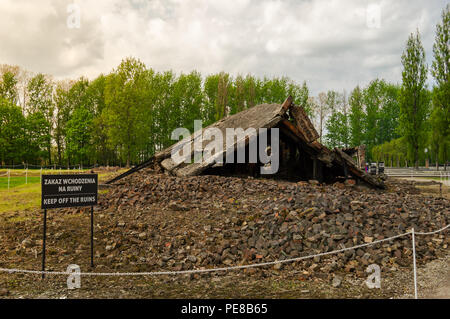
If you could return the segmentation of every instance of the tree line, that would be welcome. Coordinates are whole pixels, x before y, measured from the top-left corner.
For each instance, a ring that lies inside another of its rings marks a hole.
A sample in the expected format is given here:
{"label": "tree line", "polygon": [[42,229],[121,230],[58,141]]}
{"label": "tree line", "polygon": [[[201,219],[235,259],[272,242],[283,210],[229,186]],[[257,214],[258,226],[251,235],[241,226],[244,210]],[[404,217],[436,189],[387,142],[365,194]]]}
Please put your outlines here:
{"label": "tree line", "polygon": [[285,77],[260,79],[250,75],[233,77],[223,72],[202,77],[198,72],[177,75],[172,71],[156,72],[135,58],[127,58],[109,74],[99,76],[90,82],[86,77],[73,81],[53,81],[48,75],[22,76],[27,73],[18,67],[3,65],[1,69],[0,96],[0,161],[3,165],[24,162],[32,164],[63,165],[79,164],[88,165],[128,165],[141,162],[160,150],[172,144],[171,133],[175,128],[185,127],[192,131],[194,120],[201,119],[204,127],[227,115],[236,113],[262,103],[282,102],[289,95],[294,96],[297,104],[306,105],[309,93],[306,83],[300,85]]}
{"label": "tree line", "polygon": [[[442,20],[437,24],[433,52],[433,59],[431,67],[426,65],[425,51],[421,42],[419,30],[410,34],[401,58],[403,68],[401,84],[388,83],[382,79],[375,79],[363,88],[358,86],[351,91],[347,98],[346,92],[341,93],[330,91],[323,93],[313,100],[319,115],[316,125],[323,134],[323,142],[331,147],[351,147],[363,144],[367,146],[369,160],[384,161],[390,165],[419,167],[427,160],[446,164],[450,159],[450,85],[449,74],[450,52],[450,5],[447,5],[441,16]],[[430,90],[426,83],[430,72],[435,84]]]}
{"label": "tree line", "polygon": [[[420,165],[427,159],[442,163],[448,161],[450,154],[449,75],[449,35],[450,15],[448,4],[437,27],[431,69],[426,65],[424,51],[418,30],[410,35],[401,59],[403,67],[401,84],[389,83],[382,79],[375,79],[364,87],[356,86],[349,94],[332,90],[311,97],[306,82],[300,84],[286,77],[258,78],[252,75],[235,76],[222,72],[204,77],[196,71],[178,75],[171,71],[157,72],[137,59],[130,57],[125,59],[111,72],[91,80],[86,79],[55,81],[46,74],[31,74],[17,66],[0,65],[0,165],[10,165],[24,162],[39,165],[129,165],[141,162],[160,150],[172,144],[171,133],[177,127],[187,127],[192,133],[194,120],[201,119],[206,126],[226,116],[263,103],[281,103],[289,95],[294,96],[294,103],[304,107],[318,130],[321,141],[330,147],[351,147],[366,144],[369,160],[384,160],[389,165]],[[429,70],[435,81],[433,88],[428,90],[426,83]]]}

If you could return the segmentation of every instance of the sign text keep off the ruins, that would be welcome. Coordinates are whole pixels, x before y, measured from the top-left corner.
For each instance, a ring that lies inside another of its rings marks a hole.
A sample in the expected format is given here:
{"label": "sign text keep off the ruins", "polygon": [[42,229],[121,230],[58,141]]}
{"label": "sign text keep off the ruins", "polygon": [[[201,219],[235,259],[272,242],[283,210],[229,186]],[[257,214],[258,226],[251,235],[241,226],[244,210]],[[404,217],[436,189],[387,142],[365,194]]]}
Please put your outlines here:
{"label": "sign text keep off the ruins", "polygon": [[73,174],[71,175],[42,175],[41,187],[42,185],[42,193],[41,208],[46,209],[70,207],[89,206],[93,206],[97,205],[98,185],[98,174]]}

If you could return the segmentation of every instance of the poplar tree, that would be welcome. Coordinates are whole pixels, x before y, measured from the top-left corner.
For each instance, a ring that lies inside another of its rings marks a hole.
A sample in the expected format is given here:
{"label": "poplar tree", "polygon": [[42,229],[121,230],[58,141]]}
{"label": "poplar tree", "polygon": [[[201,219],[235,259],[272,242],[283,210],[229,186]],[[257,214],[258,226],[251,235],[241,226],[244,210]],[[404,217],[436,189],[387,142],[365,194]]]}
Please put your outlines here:
{"label": "poplar tree", "polygon": [[450,61],[450,5],[447,5],[442,14],[442,21],[437,25],[436,30],[435,42],[433,46],[433,56],[434,58],[432,63],[431,72],[437,83],[433,90],[433,109],[431,119],[432,133],[431,138],[436,154],[436,164],[438,168],[439,156],[445,163],[446,170],[446,163],[450,154],[450,79],[449,75]]}
{"label": "poplar tree", "polygon": [[[40,137],[40,140],[44,140],[49,164],[51,165],[52,161],[51,152],[52,130],[53,129],[54,117],[53,90],[53,83],[48,77],[43,74],[38,74],[29,80],[27,88],[29,96],[27,107],[28,115],[33,115],[35,119],[38,119],[45,125],[46,129],[36,133],[44,135]],[[45,124],[44,122],[40,119],[45,119]]]}
{"label": "poplar tree", "polygon": [[364,113],[363,106],[363,92],[358,85],[351,93],[349,98],[350,110],[349,118],[351,141],[351,146],[357,146],[363,144],[364,131],[363,130]]}
{"label": "poplar tree", "polygon": [[429,102],[429,95],[426,87],[427,71],[427,66],[425,60],[425,52],[420,39],[419,31],[410,35],[404,52],[401,59],[403,67],[402,76],[402,84],[400,94],[400,129],[405,139],[408,146],[410,156],[416,169],[418,169],[419,163],[419,149],[422,145],[423,141],[424,125],[427,117]]}

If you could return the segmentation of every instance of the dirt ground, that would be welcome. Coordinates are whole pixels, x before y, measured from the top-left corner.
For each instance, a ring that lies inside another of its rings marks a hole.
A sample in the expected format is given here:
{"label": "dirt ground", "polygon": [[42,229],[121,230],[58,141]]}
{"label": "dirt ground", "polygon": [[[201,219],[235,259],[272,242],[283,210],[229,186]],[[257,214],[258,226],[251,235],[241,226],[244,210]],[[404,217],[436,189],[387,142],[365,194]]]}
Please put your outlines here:
{"label": "dirt ground", "polygon": [[450,199],[450,186],[447,180],[440,182],[439,180],[423,178],[423,177],[408,177],[400,179],[412,181],[416,182],[416,187],[420,189],[423,194],[435,196],[441,196],[445,198]]}
{"label": "dirt ground", "polygon": [[[414,298],[414,284],[412,267],[405,267],[399,270],[382,270],[381,279],[381,288],[369,289],[365,283],[366,278],[359,278],[354,275],[339,272],[335,274],[341,283],[335,287],[334,282],[323,278],[319,275],[312,279],[307,279],[302,276],[302,264],[297,264],[297,270],[277,271],[269,269],[252,273],[244,271],[234,271],[217,275],[209,275],[195,276],[184,275],[173,277],[168,276],[154,277],[82,277],[80,289],[68,290],[66,284],[67,276],[50,276],[42,280],[38,275],[9,274],[0,276],[1,298],[54,298],[58,299],[75,298],[226,298],[292,298],[296,299],[325,298],[366,298],[399,299]],[[418,298],[450,298],[450,254],[418,268]]]}
{"label": "dirt ground", "polygon": [[[412,258],[406,258],[405,262],[395,267],[381,269],[381,288],[369,289],[365,282],[369,274],[349,272],[339,268],[332,274],[316,271],[312,277],[308,270],[308,266],[306,261],[285,264],[281,267],[266,266],[259,268],[202,274],[186,275],[135,276],[101,276],[97,277],[85,276],[81,277],[81,288],[72,290],[67,289],[67,275],[49,275],[43,280],[40,275],[0,272],[0,298],[54,298],[58,299],[75,298],[270,298],[369,298],[394,299],[414,298],[414,288]],[[49,240],[48,244],[47,271],[64,271],[67,266],[75,260],[83,272],[139,271],[139,261],[133,269],[128,265],[119,265],[120,269],[112,269],[106,265],[108,256],[96,256],[96,265],[92,270],[89,265],[89,214],[81,209],[78,213],[59,215],[55,212],[49,215]],[[39,245],[23,241],[26,233],[34,232],[39,236],[42,218],[40,211],[2,213],[0,220],[0,243],[8,249],[0,253],[0,268],[41,269],[41,257]],[[447,249],[439,252],[438,258],[418,267],[418,286],[419,298],[450,298],[450,253]],[[17,238],[10,238],[3,223],[12,223],[16,226]],[[102,218],[107,219],[109,215],[99,215],[96,226],[100,228],[102,224]],[[314,261],[318,263],[329,261],[333,256],[318,259]],[[95,236],[96,243],[104,240]],[[447,230],[442,236],[448,236]]]}

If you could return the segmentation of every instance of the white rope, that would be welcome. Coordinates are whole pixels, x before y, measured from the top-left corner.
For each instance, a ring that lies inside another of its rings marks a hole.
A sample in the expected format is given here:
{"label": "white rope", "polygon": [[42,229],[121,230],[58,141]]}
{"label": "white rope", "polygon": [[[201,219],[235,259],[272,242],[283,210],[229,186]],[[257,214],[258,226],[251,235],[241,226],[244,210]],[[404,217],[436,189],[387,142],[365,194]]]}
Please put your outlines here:
{"label": "white rope", "polygon": [[[168,275],[204,273],[234,270],[251,268],[267,266],[284,263],[300,261],[302,260],[334,254],[347,251],[378,244],[383,242],[388,241],[414,233],[412,230],[405,233],[368,243],[358,245],[328,252],[325,252],[311,255],[288,259],[269,262],[237,266],[226,267],[207,269],[183,270],[181,271],[167,271],[145,272],[125,272],[107,273],[81,272],[75,274],[82,276],[145,276]],[[73,274],[70,272],[42,271],[15,269],[0,268],[0,272],[36,274],[59,275],[68,275]],[[432,233],[440,232],[448,228],[450,224],[443,228]],[[427,233],[415,233],[423,235]]]}
{"label": "white rope", "polygon": [[415,241],[415,237],[414,228],[412,228],[411,233],[412,237],[412,241],[413,259],[413,267],[414,283],[415,299],[418,299],[417,288],[417,273],[416,260]]}
{"label": "white rope", "polygon": [[[136,273],[77,273],[77,275],[96,276],[118,276],[163,275],[182,274],[201,273],[232,270],[259,267],[291,262],[300,261],[306,259],[328,255],[373,245],[408,235],[412,232],[407,232],[405,233],[388,238],[372,242],[328,252],[288,259],[247,265],[235,266],[218,268],[177,271],[140,272]],[[69,273],[67,272],[34,271],[30,270],[10,269],[0,268],[0,271],[7,272],[17,272],[39,274],[67,275]]]}
{"label": "white rope", "polygon": [[438,230],[430,232],[415,232],[415,235],[429,235],[438,233],[450,227],[450,224]]}

